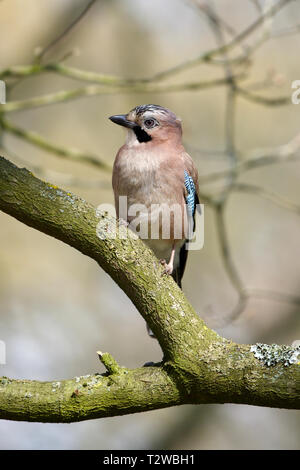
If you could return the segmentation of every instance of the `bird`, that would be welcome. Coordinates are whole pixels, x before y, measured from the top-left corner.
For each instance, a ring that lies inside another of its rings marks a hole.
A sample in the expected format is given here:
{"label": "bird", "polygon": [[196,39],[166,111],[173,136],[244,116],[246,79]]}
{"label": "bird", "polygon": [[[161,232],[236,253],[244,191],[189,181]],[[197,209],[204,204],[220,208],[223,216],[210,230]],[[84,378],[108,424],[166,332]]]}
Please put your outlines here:
{"label": "bird", "polygon": [[[149,233],[142,239],[151,249],[164,267],[163,273],[171,275],[180,288],[182,288],[182,279],[186,265],[188,252],[186,243],[190,238],[195,226],[195,217],[196,209],[200,211],[198,173],[197,169],[190,155],[186,152],[182,143],[182,127],[181,120],[170,110],[159,105],[149,104],[137,106],[126,114],[113,115],[109,117],[112,122],[126,128],[127,134],[125,143],[118,151],[114,161],[112,179],[117,219],[121,214],[120,196],[126,197],[127,209],[121,217],[129,227],[140,228],[146,216],[146,228],[157,228],[156,233]],[[135,204],[139,211],[129,211]],[[192,230],[188,232],[187,227]]]}

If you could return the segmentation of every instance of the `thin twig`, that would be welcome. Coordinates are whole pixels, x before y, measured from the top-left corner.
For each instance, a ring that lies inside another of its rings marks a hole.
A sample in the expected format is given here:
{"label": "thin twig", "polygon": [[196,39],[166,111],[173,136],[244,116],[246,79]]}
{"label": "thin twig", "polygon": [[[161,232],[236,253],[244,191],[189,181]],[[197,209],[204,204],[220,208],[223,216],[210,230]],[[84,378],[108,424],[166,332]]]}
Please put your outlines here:
{"label": "thin twig", "polygon": [[273,149],[267,149],[251,152],[246,156],[244,156],[245,160],[238,162],[234,168],[227,169],[215,172],[205,175],[199,175],[199,182],[202,184],[208,184],[226,178],[232,174],[238,175],[250,170],[274,164],[293,162],[300,160],[300,134],[299,134],[286,144]]}
{"label": "thin twig", "polygon": [[81,13],[63,30],[61,34],[54,38],[47,46],[42,49],[42,51],[37,54],[35,61],[36,63],[40,63],[46,54],[59,43],[62,39],[66,37],[70,32],[82,19],[97,0],[90,0],[85,7]]}
{"label": "thin twig", "polygon": [[[235,115],[236,101],[235,97],[236,93],[235,88],[235,81],[233,77],[232,69],[226,49],[223,54],[224,66],[224,70],[228,83],[226,99],[225,118],[224,120],[225,124],[225,151],[233,161],[233,164],[236,161],[237,155],[235,151]],[[224,47],[225,41],[220,20],[215,10],[212,0],[210,3],[201,4],[201,8],[207,17],[210,25],[215,36],[217,45],[221,49]]]}
{"label": "thin twig", "polygon": [[[179,84],[167,85],[137,84],[112,87],[107,87],[99,85],[91,85],[84,87],[71,90],[65,90],[36,97],[23,100],[13,101],[0,105],[0,112],[9,112],[35,108],[48,105],[64,102],[78,98],[88,96],[129,93],[168,93],[184,91],[189,91],[202,90],[227,85],[227,79],[223,78],[217,79],[197,82],[190,82]],[[244,74],[240,74],[235,77],[238,78],[244,78]]]}
{"label": "thin twig", "polygon": [[225,208],[224,204],[220,204],[215,207],[216,223],[217,231],[223,259],[225,268],[230,279],[232,284],[242,298],[244,294],[244,285],[234,263],[230,248],[225,221],[225,217],[224,212],[225,212]]}
{"label": "thin twig", "polygon": [[246,288],[245,290],[245,294],[249,297],[265,299],[271,300],[277,302],[289,303],[299,307],[300,303],[300,297],[292,294],[289,294],[271,290],[256,288]]}
{"label": "thin twig", "polygon": [[102,170],[111,172],[111,167],[107,163],[100,160],[97,156],[81,152],[75,149],[69,149],[58,146],[48,141],[41,136],[37,133],[25,130],[21,128],[16,126],[12,123],[1,117],[0,122],[0,127],[6,131],[48,152],[53,153],[61,157],[72,160],[77,161],[84,163],[88,163]]}
{"label": "thin twig", "polygon": [[[249,26],[231,40],[231,41],[220,48],[216,48],[204,53],[193,59],[190,59],[157,74],[150,78],[151,81],[164,79],[180,72],[182,72],[197,66],[202,63],[210,62],[217,56],[222,55],[232,50],[237,46],[240,46],[243,41],[260,27],[265,21],[267,19],[275,15],[292,0],[280,0],[280,1],[264,12]],[[238,61],[243,61],[248,59],[249,52],[247,49],[247,53],[239,56]]]}
{"label": "thin twig", "polygon": [[267,106],[276,106],[289,105],[292,103],[291,99],[291,95],[278,97],[267,97],[259,95],[253,93],[248,89],[243,88],[238,86],[236,90],[238,94],[249,101]]}
{"label": "thin twig", "polygon": [[242,183],[234,183],[231,188],[232,191],[243,192],[248,194],[252,194],[266,199],[283,208],[296,213],[296,214],[300,215],[300,205],[292,202],[285,198],[274,192],[258,186],[250,184]]}
{"label": "thin twig", "polygon": [[5,144],[0,145],[0,149],[13,160],[16,164],[21,165],[29,169],[37,176],[41,178],[46,181],[51,181],[52,183],[60,185],[65,188],[74,187],[78,188],[91,189],[98,189],[111,190],[111,183],[100,178],[96,179],[78,177],[72,174],[62,173],[28,161],[16,154],[16,152],[14,151]]}
{"label": "thin twig", "polygon": [[120,77],[83,70],[64,65],[60,63],[36,64],[21,66],[13,66],[3,70],[0,74],[0,79],[4,79],[12,77],[17,78],[28,77],[50,72],[76,80],[107,85],[119,85],[132,83],[132,80],[127,80]]}

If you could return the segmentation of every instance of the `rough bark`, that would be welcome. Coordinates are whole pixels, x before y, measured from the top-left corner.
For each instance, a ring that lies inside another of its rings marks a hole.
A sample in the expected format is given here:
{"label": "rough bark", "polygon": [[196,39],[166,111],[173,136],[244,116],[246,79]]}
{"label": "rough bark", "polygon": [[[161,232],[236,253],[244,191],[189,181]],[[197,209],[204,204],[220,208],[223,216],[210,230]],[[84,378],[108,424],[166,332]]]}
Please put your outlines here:
{"label": "rough bark", "polygon": [[117,237],[110,237],[116,226],[115,219],[105,213],[100,213],[83,199],[37,178],[26,169],[20,169],[5,159],[0,157],[0,209],[26,224],[66,243],[95,260],[112,278],[130,298],[157,338],[164,354],[163,362],[159,365],[131,370],[119,366],[108,353],[100,354],[100,359],[108,369],[105,375],[84,376],[58,382],[43,382],[0,378],[0,418],[19,420],[49,422],[69,422],[125,414],[190,403],[240,403],[283,408],[300,408],[300,351],[283,346],[239,345],[221,337],[205,325],[171,278],[163,275],[163,270],[158,261],[141,240],[128,236],[127,227],[117,225]]}

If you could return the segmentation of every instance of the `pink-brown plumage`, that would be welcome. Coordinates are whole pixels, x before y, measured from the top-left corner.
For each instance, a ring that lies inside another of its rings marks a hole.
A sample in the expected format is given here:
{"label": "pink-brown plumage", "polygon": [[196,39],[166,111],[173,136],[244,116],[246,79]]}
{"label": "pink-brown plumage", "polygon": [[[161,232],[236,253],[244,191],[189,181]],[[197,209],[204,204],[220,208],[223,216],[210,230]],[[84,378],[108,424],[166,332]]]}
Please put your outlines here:
{"label": "pink-brown plumage", "polygon": [[[185,242],[186,236],[184,232],[187,222],[186,198],[187,194],[184,177],[185,171],[192,177],[198,194],[198,173],[192,159],[186,152],[181,142],[182,136],[181,121],[170,111],[155,105],[143,105],[122,116],[112,116],[111,120],[127,128],[127,136],[125,144],[119,149],[114,162],[112,182],[114,192],[117,217],[120,217],[119,206],[119,196],[127,196],[128,209],[134,204],[143,204],[144,208],[140,213],[142,217],[147,213],[148,216],[156,214],[155,210],[151,210],[151,205],[163,205],[160,218],[155,220],[159,227],[158,239],[149,238],[144,240],[158,258],[173,261],[166,266],[166,272],[172,274],[179,284],[185,267],[180,265],[180,251]],[[164,227],[161,222],[165,217],[169,217],[170,231],[167,240],[163,236]],[[181,215],[177,210],[172,214],[166,210],[175,205],[181,209]],[[131,223],[135,217],[127,212],[125,216],[127,222]],[[186,255],[183,260],[185,265]]]}

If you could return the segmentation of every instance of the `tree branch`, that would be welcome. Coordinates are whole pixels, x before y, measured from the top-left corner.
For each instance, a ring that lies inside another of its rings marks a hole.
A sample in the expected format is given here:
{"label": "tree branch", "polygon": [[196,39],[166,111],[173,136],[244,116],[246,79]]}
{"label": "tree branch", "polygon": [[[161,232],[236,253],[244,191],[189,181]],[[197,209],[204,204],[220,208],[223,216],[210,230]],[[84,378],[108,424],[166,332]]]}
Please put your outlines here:
{"label": "tree branch", "polygon": [[8,121],[0,116],[0,128],[30,143],[48,152],[53,153],[63,158],[81,162],[86,163],[98,168],[107,172],[111,172],[112,170],[110,166],[105,162],[100,160],[100,158],[93,154],[85,153],[73,148],[67,148],[61,147],[48,141],[36,132],[32,132],[21,128]]}
{"label": "tree branch", "polygon": [[[83,87],[70,90],[64,90],[22,100],[10,101],[4,104],[0,104],[0,112],[5,113],[28,109],[32,109],[44,106],[68,101],[83,97],[102,95],[130,93],[170,93],[184,91],[189,91],[202,90],[227,85],[228,80],[227,77],[195,82],[187,82],[179,84],[158,85],[139,82],[134,83],[128,82],[121,84],[110,84],[114,86],[107,87],[103,85],[90,85]],[[240,73],[235,76],[236,79],[246,78],[244,73]]]}
{"label": "tree branch", "polygon": [[[163,269],[158,261],[140,239],[130,234],[126,227],[117,225],[114,218],[99,211],[82,199],[38,179],[25,169],[20,169],[5,159],[0,157],[0,209],[26,224],[66,243],[95,260],[117,283],[133,302],[155,335],[164,353],[163,362],[155,367],[146,367],[130,370],[120,367],[107,353],[99,355],[109,371],[103,375],[95,375],[56,382],[42,382],[1,378],[0,383],[0,418],[19,420],[51,422],[68,422],[124,414],[189,403],[238,403],[300,409],[300,373],[299,360],[300,350],[282,346],[239,345],[219,336],[215,331],[209,329],[197,315],[181,291],[170,277],[163,275]],[[275,360],[268,366],[270,354]],[[115,228],[117,236],[112,238]]]}
{"label": "tree branch", "polygon": [[39,63],[41,62],[45,55],[63,39],[80,21],[94,4],[96,0],[89,0],[87,4],[77,17],[56,37],[45,47],[40,51],[36,58],[36,62]]}

